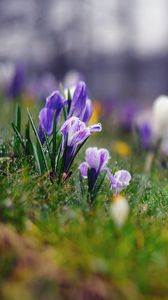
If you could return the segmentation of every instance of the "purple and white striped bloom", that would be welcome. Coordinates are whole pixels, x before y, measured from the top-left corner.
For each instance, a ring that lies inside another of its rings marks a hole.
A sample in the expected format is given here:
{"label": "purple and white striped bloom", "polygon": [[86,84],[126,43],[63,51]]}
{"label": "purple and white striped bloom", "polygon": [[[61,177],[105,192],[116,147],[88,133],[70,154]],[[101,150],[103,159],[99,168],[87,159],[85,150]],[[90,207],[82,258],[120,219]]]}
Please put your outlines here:
{"label": "purple and white striped bloom", "polygon": [[99,149],[96,147],[89,147],[86,151],[85,155],[85,159],[86,161],[80,164],[79,169],[82,177],[87,178],[88,176],[88,169],[90,173],[90,189],[92,190],[100,173],[105,169],[109,159],[110,159],[110,156],[108,150],[103,148]]}
{"label": "purple and white striped bloom", "polygon": [[46,99],[46,103],[44,108],[40,111],[39,116],[39,136],[42,143],[44,143],[44,134],[43,132],[44,130],[49,137],[52,133],[53,132],[54,116],[56,117],[56,121],[58,121],[62,110],[64,106],[67,102],[68,101],[64,99],[59,92],[60,91],[55,91]]}
{"label": "purple and white striped bloom", "polygon": [[111,190],[116,194],[120,193],[123,189],[129,185],[131,178],[131,177],[130,173],[126,170],[121,170],[117,171],[113,176],[111,172],[108,168],[108,175],[110,182],[111,186]]}
{"label": "purple and white striped bloom", "polygon": [[65,173],[68,169],[71,163],[79,148],[87,139],[92,133],[93,132],[100,132],[102,129],[101,124],[97,124],[90,126],[87,127],[85,123],[80,120],[79,118],[74,116],[67,120],[65,122],[62,126],[60,130],[62,134],[63,138],[62,144],[62,148],[65,154],[64,161],[64,169]]}

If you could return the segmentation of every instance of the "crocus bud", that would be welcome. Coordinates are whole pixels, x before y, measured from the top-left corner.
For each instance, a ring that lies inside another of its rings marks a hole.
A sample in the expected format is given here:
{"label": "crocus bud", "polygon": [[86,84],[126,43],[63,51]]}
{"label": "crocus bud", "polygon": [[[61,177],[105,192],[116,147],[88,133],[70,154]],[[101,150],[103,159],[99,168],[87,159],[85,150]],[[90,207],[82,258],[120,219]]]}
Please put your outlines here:
{"label": "crocus bud", "polygon": [[158,97],[154,102],[153,107],[153,120],[154,132],[156,139],[162,138],[166,136],[168,136],[168,96],[163,95],[163,96]]}
{"label": "crocus bud", "polygon": [[129,212],[129,206],[128,202],[124,197],[119,194],[115,196],[113,196],[113,201],[110,208],[110,213],[113,220],[116,226],[120,228],[121,227],[123,226],[128,216]]}

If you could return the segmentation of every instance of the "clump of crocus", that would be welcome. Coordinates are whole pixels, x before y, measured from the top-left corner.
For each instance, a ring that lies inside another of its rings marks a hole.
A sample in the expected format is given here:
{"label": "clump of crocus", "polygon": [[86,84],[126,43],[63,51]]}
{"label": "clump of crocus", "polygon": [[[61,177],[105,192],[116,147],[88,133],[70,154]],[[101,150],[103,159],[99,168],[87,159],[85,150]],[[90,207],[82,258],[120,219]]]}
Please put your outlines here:
{"label": "clump of crocus", "polygon": [[128,216],[130,208],[128,202],[125,197],[124,197],[120,194],[115,195],[117,196],[113,196],[113,201],[110,207],[110,214],[112,218],[112,219],[117,227],[121,228],[124,224]]}
{"label": "clump of crocus", "polygon": [[[69,89],[68,92],[67,97],[61,95],[59,91],[55,91],[47,98],[45,106],[39,113],[39,128],[38,132],[41,143],[48,148],[49,148],[50,143],[47,139],[51,137],[54,141],[54,136],[61,136],[61,141],[58,146],[53,147],[60,154],[55,153],[55,164],[53,161],[52,176],[58,177],[60,181],[60,177],[64,174],[64,179],[68,177],[70,173],[70,169],[75,157],[92,132],[97,132],[101,131],[101,124],[98,124],[90,126],[86,126],[85,122],[86,123],[89,119],[92,113],[92,107],[91,100],[87,98],[87,91],[86,84],[81,81],[77,85],[73,92],[71,95]],[[65,122],[61,126],[60,121],[60,116],[63,110]],[[50,153],[50,149],[48,149],[48,153]]]}
{"label": "clump of crocus", "polygon": [[[91,126],[87,126],[86,123],[90,117],[92,111],[92,107],[90,101],[87,97],[87,89],[84,82],[79,82],[76,87],[71,99],[70,91],[68,91],[67,97],[59,92],[58,90],[53,92],[46,100],[45,106],[41,110],[39,114],[39,122],[38,131],[31,114],[28,110],[29,121],[36,138],[36,142],[34,144],[30,137],[29,126],[25,138],[22,137],[20,119],[21,121],[20,109],[17,120],[20,121],[12,125],[18,140],[22,146],[26,155],[31,155],[35,157],[36,167],[40,175],[48,173],[52,182],[55,180],[59,183],[63,181],[70,176],[71,172],[70,168],[77,154],[92,133],[101,131],[101,124],[96,124]],[[31,144],[31,149],[27,148],[27,143]]]}
{"label": "clump of crocus", "polygon": [[[85,157],[85,162],[81,163],[79,167],[80,173],[82,177],[88,180],[88,191],[90,195],[91,202],[93,202],[105,178],[106,174],[108,174],[108,178],[110,182],[110,187],[113,193],[117,194],[123,190],[123,189],[129,185],[131,178],[131,176],[129,172],[125,170],[121,170],[117,171],[113,176],[110,170],[107,166],[108,160],[109,162],[110,156],[108,150],[103,148],[99,149],[96,147],[91,147],[86,150]],[[101,181],[97,184],[98,179]],[[103,174],[102,178],[100,178],[102,174],[103,172]]]}
{"label": "clump of crocus", "polygon": [[46,102],[44,108],[40,111],[39,116],[39,131],[38,129],[40,139],[43,145],[45,141],[45,133],[47,136],[51,136],[53,132],[54,116],[56,119],[56,123],[58,123],[62,110],[64,111],[64,119],[67,120],[73,116],[77,117],[82,121],[86,123],[90,118],[93,111],[93,107],[90,99],[87,98],[87,90],[85,82],[79,82],[73,90],[72,94],[68,89],[66,95],[62,96],[58,90],[53,92],[48,98],[47,96]]}

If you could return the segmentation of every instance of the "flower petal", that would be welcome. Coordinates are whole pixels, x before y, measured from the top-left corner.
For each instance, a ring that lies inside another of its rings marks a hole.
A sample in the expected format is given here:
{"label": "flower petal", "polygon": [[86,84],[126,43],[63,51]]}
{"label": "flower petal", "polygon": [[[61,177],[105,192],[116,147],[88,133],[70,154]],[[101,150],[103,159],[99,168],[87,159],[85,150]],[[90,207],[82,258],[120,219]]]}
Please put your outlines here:
{"label": "flower petal", "polygon": [[121,170],[117,171],[114,175],[112,175],[110,170],[108,168],[108,174],[111,185],[111,189],[116,193],[118,193],[122,191],[125,187],[129,185],[131,178],[131,176],[129,172],[125,170]]}
{"label": "flower petal", "polygon": [[80,118],[82,118],[81,117],[83,113],[84,108],[85,110],[86,102],[87,91],[86,84],[82,81],[78,83],[73,95],[71,106],[70,113],[71,116],[72,114]]}
{"label": "flower petal", "polygon": [[44,108],[40,111],[39,116],[39,126],[43,129],[44,129],[47,135],[51,135],[53,130],[54,115],[54,111],[50,109],[46,108]]}
{"label": "flower petal", "polygon": [[50,109],[55,110],[61,107],[62,107],[62,106],[64,102],[64,100],[59,91],[55,91],[50,95],[48,96],[46,100],[46,105],[44,106]]}
{"label": "flower petal", "polygon": [[89,126],[91,132],[101,132],[102,131],[102,127],[101,123],[99,123]]}
{"label": "flower petal", "polygon": [[131,177],[130,173],[126,170],[120,170],[116,172],[114,176],[115,176],[115,179],[121,183],[123,187],[128,186],[130,182],[131,178]]}
{"label": "flower petal", "polygon": [[108,150],[104,148],[100,149],[99,150],[100,159],[99,172],[102,170],[103,170],[107,163],[110,158],[110,155]]}
{"label": "flower petal", "polygon": [[56,118],[58,119],[62,109],[63,108],[66,103],[67,105],[67,100],[64,99],[61,95],[59,91],[54,91],[46,100],[46,102],[45,107],[49,109],[54,110],[56,113]]}
{"label": "flower petal", "polygon": [[82,177],[87,178],[88,168],[88,164],[85,162],[84,162],[80,164],[79,169]]}
{"label": "flower petal", "polygon": [[68,140],[68,144],[74,145],[75,147],[75,148],[80,144],[81,144],[90,136],[90,132],[89,128],[84,128],[86,129],[81,130],[75,134],[74,135],[72,139],[71,140],[71,144]]}
{"label": "flower petal", "polygon": [[86,161],[90,169],[93,169],[98,170],[100,165],[100,158],[99,151],[97,147],[90,147],[88,148],[87,148],[85,156]]}

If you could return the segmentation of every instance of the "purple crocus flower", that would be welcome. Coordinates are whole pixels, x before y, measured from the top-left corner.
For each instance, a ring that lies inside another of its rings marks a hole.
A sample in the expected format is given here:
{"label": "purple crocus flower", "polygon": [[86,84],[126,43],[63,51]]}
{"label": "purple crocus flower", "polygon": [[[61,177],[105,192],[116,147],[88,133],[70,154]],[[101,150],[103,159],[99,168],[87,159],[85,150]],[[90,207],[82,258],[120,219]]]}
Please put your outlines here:
{"label": "purple crocus flower", "polygon": [[90,171],[89,180],[90,180],[89,187],[90,185],[90,190],[92,190],[100,173],[105,169],[109,159],[110,159],[110,156],[108,150],[103,148],[99,149],[96,147],[89,147],[86,151],[85,155],[85,159],[86,161],[80,164],[79,169],[82,177],[87,178],[88,176],[88,170]]}
{"label": "purple crocus flower", "polygon": [[[86,85],[83,81],[79,81],[76,87],[74,86],[69,89],[71,96],[72,102],[71,100],[70,108],[69,112],[68,117],[75,116],[79,118],[82,121],[87,123],[91,117],[91,116],[93,112],[93,106],[92,101],[88,98],[87,97],[87,90]],[[68,89],[66,89],[65,92],[66,97],[68,97]]]}
{"label": "purple crocus flower", "polygon": [[125,170],[121,170],[117,171],[113,176],[111,172],[108,168],[108,174],[111,186],[111,190],[116,194],[120,192],[126,187],[129,185],[131,178],[131,176],[129,172]]}
{"label": "purple crocus flower", "polygon": [[146,150],[149,149],[152,143],[151,138],[152,140],[152,129],[149,123],[148,122],[144,122],[140,128],[139,129],[139,133],[142,147]]}
{"label": "purple crocus flower", "polygon": [[25,80],[25,69],[23,65],[21,64],[19,64],[15,66],[15,70],[14,71],[13,76],[7,90],[7,95],[11,98],[15,98],[19,96],[22,92],[24,88]]}
{"label": "purple crocus flower", "polygon": [[60,91],[55,91],[46,99],[46,103],[44,108],[40,111],[39,116],[39,136],[42,143],[44,143],[45,140],[43,130],[45,131],[48,136],[49,136],[53,133],[54,116],[56,117],[56,121],[58,121],[62,110],[64,106],[67,102],[68,101],[64,99],[59,92]]}
{"label": "purple crocus flower", "polygon": [[140,144],[143,150],[149,150],[153,148],[154,144],[154,133],[153,126],[154,122],[153,119],[153,115],[151,109],[144,109],[146,110],[141,110],[143,111],[139,113],[134,121],[134,128],[136,131],[138,135]]}
{"label": "purple crocus flower", "polygon": [[92,133],[93,132],[100,132],[102,129],[101,124],[97,124],[90,126],[87,127],[85,123],[81,121],[78,117],[73,116],[65,122],[62,126],[60,131],[61,131],[63,137],[62,148],[63,151],[65,156],[64,157],[64,172],[67,172],[72,162],[72,161],[80,147],[87,139]]}
{"label": "purple crocus flower", "polygon": [[73,115],[74,116],[78,117],[80,120],[85,110],[86,104],[87,95],[87,91],[86,84],[82,81],[80,81],[77,85],[72,97],[71,106],[70,105],[69,117]]}

